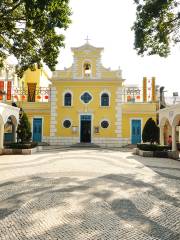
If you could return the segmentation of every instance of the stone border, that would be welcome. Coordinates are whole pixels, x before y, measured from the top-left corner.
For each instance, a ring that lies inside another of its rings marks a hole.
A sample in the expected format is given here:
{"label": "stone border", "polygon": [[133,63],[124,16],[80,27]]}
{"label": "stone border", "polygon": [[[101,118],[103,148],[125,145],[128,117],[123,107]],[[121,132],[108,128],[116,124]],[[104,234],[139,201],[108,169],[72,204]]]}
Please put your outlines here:
{"label": "stone border", "polygon": [[37,146],[37,147],[29,149],[7,149],[9,148],[5,149],[1,149],[0,151],[0,155],[14,155],[18,154],[23,155],[30,155],[34,153],[38,152],[42,150],[42,146]]}
{"label": "stone border", "polygon": [[[152,151],[147,151],[141,150],[137,148],[134,148],[133,150],[133,154],[138,155],[144,157],[153,157],[157,158],[154,156],[154,152]],[[167,158],[175,159],[176,160],[180,160],[179,156],[179,152],[177,151],[167,151],[168,155],[167,153],[168,157]]]}

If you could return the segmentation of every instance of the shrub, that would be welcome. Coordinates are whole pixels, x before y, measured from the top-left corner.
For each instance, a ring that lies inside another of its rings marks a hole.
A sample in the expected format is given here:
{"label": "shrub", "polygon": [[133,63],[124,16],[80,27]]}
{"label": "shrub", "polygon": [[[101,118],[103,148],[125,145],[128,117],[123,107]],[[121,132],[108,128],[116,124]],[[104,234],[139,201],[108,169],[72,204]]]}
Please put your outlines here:
{"label": "shrub", "polygon": [[150,144],[137,144],[137,146],[140,150],[149,151],[166,151],[170,150],[170,147],[165,145],[163,146],[164,145]]}
{"label": "shrub", "polygon": [[159,128],[156,124],[154,120],[151,118],[149,118],[146,123],[143,130],[142,137],[143,142],[147,142],[154,143],[154,142],[158,143],[159,141]]}
{"label": "shrub", "polygon": [[37,145],[37,143],[33,142],[30,142],[26,143],[10,143],[6,144],[6,148],[15,149],[28,149],[35,148]]}
{"label": "shrub", "polygon": [[29,124],[28,118],[25,112],[23,112],[23,114],[20,118],[19,124],[17,130],[17,136],[18,142],[24,143],[25,142],[29,142],[31,139],[31,135],[32,137],[30,122]]}

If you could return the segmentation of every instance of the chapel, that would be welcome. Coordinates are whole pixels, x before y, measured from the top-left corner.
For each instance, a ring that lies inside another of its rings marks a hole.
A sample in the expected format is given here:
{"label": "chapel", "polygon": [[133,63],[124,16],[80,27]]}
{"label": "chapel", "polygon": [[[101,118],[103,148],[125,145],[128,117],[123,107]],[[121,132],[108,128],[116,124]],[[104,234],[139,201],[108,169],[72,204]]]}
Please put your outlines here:
{"label": "chapel", "polygon": [[[157,103],[155,78],[148,79],[144,77],[142,83],[142,88],[136,85],[136,78],[132,85],[126,85],[126,81],[122,76],[122,69],[112,70],[103,66],[101,57],[104,49],[100,47],[93,46],[88,41],[80,47],[75,47],[71,48],[73,56],[72,66],[63,70],[57,70],[51,73],[45,66],[34,71],[28,69],[24,74],[23,79],[9,79],[6,77],[0,80],[0,91],[7,90],[7,95],[3,97],[3,102],[10,104],[14,103],[25,111],[31,124],[32,136],[32,140],[36,142],[44,142],[53,145],[61,145],[68,146],[79,143],[95,144],[104,147],[118,147],[130,144],[140,143],[144,125],[150,117],[156,120],[157,116],[156,112],[158,107]],[[8,123],[5,132],[5,140],[12,140],[12,128]]]}

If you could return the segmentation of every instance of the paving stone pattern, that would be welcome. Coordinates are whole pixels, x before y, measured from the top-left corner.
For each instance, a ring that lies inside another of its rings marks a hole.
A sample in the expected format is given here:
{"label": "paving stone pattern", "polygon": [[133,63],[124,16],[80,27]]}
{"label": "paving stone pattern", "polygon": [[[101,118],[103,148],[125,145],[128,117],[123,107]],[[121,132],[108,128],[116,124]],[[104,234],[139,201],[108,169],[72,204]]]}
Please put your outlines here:
{"label": "paving stone pattern", "polygon": [[0,240],[71,240],[106,240],[110,239],[133,240],[180,240],[180,162],[172,160],[171,162],[165,159],[148,159],[144,160],[140,157],[134,156],[129,151],[94,149],[56,149],[46,151],[30,156],[0,156]]}

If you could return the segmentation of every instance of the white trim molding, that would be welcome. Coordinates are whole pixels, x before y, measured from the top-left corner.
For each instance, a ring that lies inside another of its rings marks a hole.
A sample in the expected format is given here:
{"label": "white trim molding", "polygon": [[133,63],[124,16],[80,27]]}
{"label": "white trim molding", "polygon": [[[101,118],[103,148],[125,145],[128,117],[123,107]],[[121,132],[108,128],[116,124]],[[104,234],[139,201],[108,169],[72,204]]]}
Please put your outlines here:
{"label": "white trim molding", "polygon": [[51,90],[51,115],[50,130],[50,136],[53,137],[56,135],[57,127],[57,119],[56,121],[57,117],[57,96],[56,96],[57,94],[56,87],[52,87]]}
{"label": "white trim molding", "polygon": [[116,133],[118,138],[121,138],[122,136],[122,89],[123,88],[119,87],[116,92],[116,97],[115,101],[116,105],[115,107],[116,113],[116,123],[115,121],[116,128],[115,133]]}

